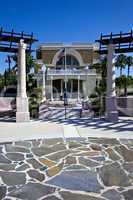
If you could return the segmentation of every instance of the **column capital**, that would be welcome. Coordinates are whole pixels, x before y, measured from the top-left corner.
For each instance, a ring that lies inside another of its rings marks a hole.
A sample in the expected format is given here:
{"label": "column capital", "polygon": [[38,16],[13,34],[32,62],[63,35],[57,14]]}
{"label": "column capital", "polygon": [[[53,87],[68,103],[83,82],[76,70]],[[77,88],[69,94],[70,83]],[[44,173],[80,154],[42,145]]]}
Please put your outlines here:
{"label": "column capital", "polygon": [[108,50],[109,48],[112,49],[114,52],[115,48],[116,45],[112,43],[109,43],[108,46]]}
{"label": "column capital", "polygon": [[26,49],[27,48],[27,44],[23,42],[25,41],[22,39],[21,38],[19,45],[20,48]]}

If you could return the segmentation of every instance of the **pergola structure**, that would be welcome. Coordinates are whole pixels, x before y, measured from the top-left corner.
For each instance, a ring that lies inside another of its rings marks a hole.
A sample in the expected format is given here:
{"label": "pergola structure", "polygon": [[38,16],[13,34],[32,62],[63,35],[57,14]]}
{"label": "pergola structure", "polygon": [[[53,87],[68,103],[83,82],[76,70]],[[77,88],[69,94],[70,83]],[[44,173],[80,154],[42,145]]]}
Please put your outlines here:
{"label": "pergola structure", "polygon": [[101,55],[107,54],[107,85],[106,104],[106,110],[107,118],[111,121],[117,121],[118,119],[118,114],[116,101],[115,82],[115,73],[114,54],[117,53],[124,53],[133,52],[133,32],[131,29],[131,32],[127,33],[123,33],[121,32],[117,34],[110,33],[109,35],[105,35],[101,34],[101,36],[99,40],[96,40],[96,42],[99,42],[99,49],[97,52]]}
{"label": "pergola structure", "polygon": [[31,47],[34,42],[39,41],[33,37],[33,33],[29,34],[24,33],[24,31],[20,32],[21,33],[15,32],[14,32],[13,28],[12,31],[10,32],[3,30],[2,26],[0,29],[0,52],[4,52],[17,53],[18,51],[18,43],[20,43],[20,41],[22,38],[27,45],[26,50],[27,51],[31,51]]}
{"label": "pergola structure", "polygon": [[16,106],[17,110],[16,115],[16,122],[28,122],[30,119],[29,111],[28,100],[26,92],[26,52],[30,52],[32,51],[31,47],[33,43],[37,41],[33,36],[33,32],[32,34],[25,34],[24,32],[18,33],[14,32],[13,30],[10,32],[4,31],[2,27],[0,30],[0,52],[4,52],[17,53],[18,57],[18,76],[17,91]]}

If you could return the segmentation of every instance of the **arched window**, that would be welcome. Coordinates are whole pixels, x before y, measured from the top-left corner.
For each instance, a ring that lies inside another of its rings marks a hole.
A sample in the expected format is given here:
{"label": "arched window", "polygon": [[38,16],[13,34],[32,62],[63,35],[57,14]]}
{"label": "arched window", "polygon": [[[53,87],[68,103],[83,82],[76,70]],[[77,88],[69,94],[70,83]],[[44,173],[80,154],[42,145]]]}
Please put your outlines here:
{"label": "arched window", "polygon": [[[74,56],[70,55],[66,55],[66,64],[67,68],[71,68],[75,67],[75,68],[79,66],[79,62],[78,61]],[[62,57],[57,61],[56,66],[57,69],[61,69],[64,68],[65,64],[65,57],[64,56]]]}

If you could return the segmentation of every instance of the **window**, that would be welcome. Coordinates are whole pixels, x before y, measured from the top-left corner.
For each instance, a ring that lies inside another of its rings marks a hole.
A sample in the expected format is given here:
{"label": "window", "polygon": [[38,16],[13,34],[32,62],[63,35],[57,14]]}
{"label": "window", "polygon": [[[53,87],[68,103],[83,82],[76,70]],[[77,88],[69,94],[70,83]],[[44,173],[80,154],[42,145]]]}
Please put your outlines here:
{"label": "window", "polygon": [[[70,68],[75,66],[76,67],[77,66],[78,68],[79,64],[79,63],[75,57],[71,55],[67,55],[66,58],[66,63],[67,67],[71,67]],[[56,65],[58,69],[63,68],[64,68],[65,62],[65,57],[64,56],[60,58],[60,59],[56,64]]]}

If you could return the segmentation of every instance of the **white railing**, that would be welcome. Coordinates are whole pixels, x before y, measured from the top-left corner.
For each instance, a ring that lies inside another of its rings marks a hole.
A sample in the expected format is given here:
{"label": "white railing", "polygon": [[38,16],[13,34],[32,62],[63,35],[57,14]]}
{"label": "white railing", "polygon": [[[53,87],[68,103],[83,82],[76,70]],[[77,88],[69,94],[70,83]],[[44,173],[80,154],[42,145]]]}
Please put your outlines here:
{"label": "white railing", "polygon": [[92,74],[90,75],[95,74],[96,74],[96,71],[91,69],[84,69],[82,70],[78,69],[80,70],[76,69],[65,69],[67,70],[62,69],[58,70],[59,69],[56,70],[50,69],[47,71],[47,75],[87,75]]}
{"label": "white railing", "polygon": [[[67,98],[70,99],[78,99],[78,92],[74,92],[70,93],[72,92],[67,92]],[[59,93],[53,93],[53,98],[59,100],[61,96],[61,95],[60,91]],[[79,95],[81,99],[83,97],[83,93],[80,92]]]}

